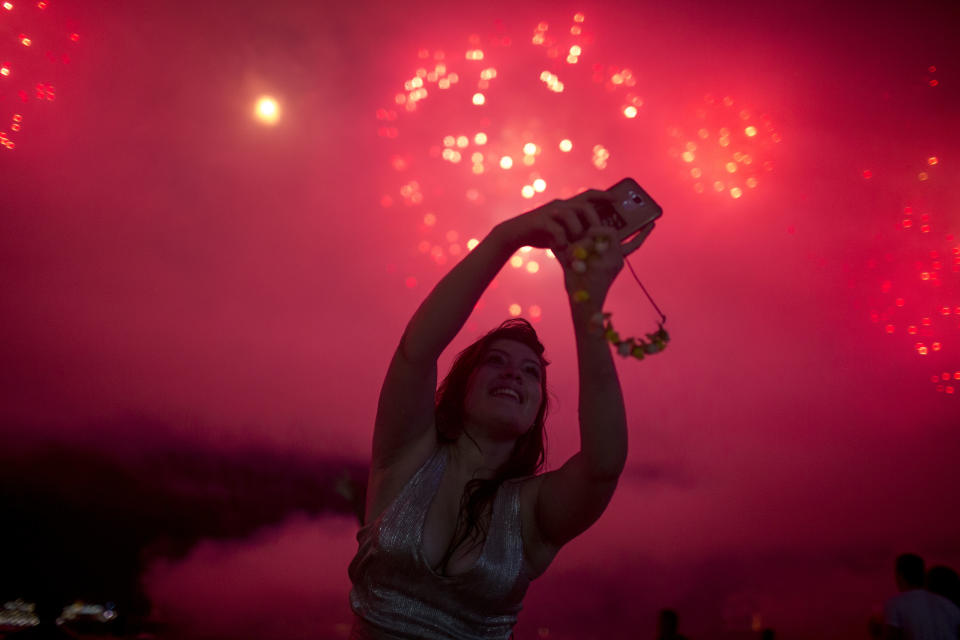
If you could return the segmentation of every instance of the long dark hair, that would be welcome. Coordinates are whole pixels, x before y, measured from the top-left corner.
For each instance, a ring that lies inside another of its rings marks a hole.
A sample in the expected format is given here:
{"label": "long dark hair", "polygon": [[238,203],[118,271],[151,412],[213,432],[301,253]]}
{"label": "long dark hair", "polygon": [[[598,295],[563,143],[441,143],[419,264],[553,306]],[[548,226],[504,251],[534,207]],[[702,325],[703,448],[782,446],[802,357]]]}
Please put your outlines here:
{"label": "long dark hair", "polygon": [[456,442],[462,434],[472,439],[469,433],[464,431],[464,405],[471,375],[485,356],[491,343],[499,339],[508,339],[527,345],[536,353],[542,365],[541,386],[541,403],[533,425],[526,433],[518,438],[508,460],[497,469],[493,477],[488,479],[472,479],[466,484],[461,501],[455,532],[440,564],[440,574],[446,574],[447,566],[457,548],[467,540],[472,539],[471,548],[482,542],[487,535],[489,520],[483,516],[492,510],[492,505],[498,489],[505,480],[535,475],[545,462],[546,436],[544,425],[548,409],[548,400],[546,384],[546,366],[550,363],[542,356],[545,349],[531,324],[523,318],[506,321],[459,353],[447,375],[439,386],[436,393],[435,419],[438,441],[443,444]]}

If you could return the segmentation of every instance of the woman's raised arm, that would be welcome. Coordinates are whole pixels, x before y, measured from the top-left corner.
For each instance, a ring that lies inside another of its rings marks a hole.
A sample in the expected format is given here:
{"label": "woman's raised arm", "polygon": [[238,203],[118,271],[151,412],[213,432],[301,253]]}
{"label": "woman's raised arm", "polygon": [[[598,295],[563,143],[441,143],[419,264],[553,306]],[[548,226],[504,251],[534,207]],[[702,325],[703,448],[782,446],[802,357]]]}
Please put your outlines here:
{"label": "woman's raised arm", "polygon": [[543,248],[566,245],[568,231],[573,238],[582,231],[582,225],[573,212],[553,207],[551,203],[499,224],[438,283],[413,315],[404,332],[389,368],[380,395],[373,441],[373,465],[384,467],[408,447],[418,442],[433,425],[434,397],[437,379],[436,362],[442,352],[462,328],[486,288],[515,251],[527,245]]}

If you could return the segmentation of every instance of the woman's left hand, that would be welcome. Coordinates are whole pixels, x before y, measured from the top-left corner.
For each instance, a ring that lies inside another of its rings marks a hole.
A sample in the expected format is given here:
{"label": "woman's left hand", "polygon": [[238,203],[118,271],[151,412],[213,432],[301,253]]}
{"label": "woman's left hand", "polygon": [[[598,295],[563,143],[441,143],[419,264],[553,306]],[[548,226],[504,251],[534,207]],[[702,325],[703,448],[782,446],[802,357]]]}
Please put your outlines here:
{"label": "woman's left hand", "polygon": [[585,230],[571,244],[564,248],[553,248],[554,252],[563,269],[566,290],[574,302],[582,303],[590,301],[590,307],[601,307],[613,281],[622,269],[624,261],[621,245],[616,230],[601,223],[598,213],[590,203],[584,200],[572,202],[564,202],[564,206],[569,206],[580,212],[586,219],[587,223]]}

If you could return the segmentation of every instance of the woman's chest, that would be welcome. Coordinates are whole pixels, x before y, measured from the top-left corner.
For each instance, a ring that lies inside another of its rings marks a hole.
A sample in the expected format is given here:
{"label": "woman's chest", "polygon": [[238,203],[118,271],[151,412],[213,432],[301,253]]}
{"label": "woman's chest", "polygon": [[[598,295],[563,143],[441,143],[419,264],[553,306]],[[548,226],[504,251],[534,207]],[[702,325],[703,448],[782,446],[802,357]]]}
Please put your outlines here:
{"label": "woman's chest", "polygon": [[[464,542],[458,544],[447,561],[445,571],[442,566],[445,558],[453,544],[460,542],[468,521],[465,513],[459,531],[457,528],[461,502],[466,483],[451,479],[445,474],[428,509],[424,523],[421,549],[424,559],[435,573],[451,576],[464,574],[470,571],[476,564],[483,552],[484,541],[477,530]],[[489,530],[491,509],[485,509],[482,523],[485,529]]]}
{"label": "woman's chest", "polygon": [[[424,559],[435,573],[441,574],[443,561],[453,545],[457,543],[447,561],[444,575],[451,576],[466,574],[475,567],[485,552],[487,541],[492,538],[491,545],[503,542],[498,537],[499,529],[509,527],[505,519],[519,517],[523,554],[527,572],[531,578],[541,575],[555,556],[556,550],[538,544],[535,519],[535,479],[502,484],[494,498],[478,514],[479,520],[478,525],[468,539],[461,540],[466,529],[467,515],[460,512],[467,481],[450,478],[445,474],[429,507],[424,522],[421,550]],[[513,509],[497,508],[498,500],[515,499],[519,502],[519,514]],[[463,519],[458,530],[458,516]]]}

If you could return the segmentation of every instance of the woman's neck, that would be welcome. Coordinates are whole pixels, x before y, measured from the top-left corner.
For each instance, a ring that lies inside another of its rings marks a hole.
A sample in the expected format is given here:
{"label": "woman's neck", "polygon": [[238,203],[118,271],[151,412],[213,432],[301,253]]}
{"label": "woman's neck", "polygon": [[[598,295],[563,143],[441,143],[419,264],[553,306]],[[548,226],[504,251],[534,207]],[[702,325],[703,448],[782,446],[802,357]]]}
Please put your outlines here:
{"label": "woman's neck", "polygon": [[476,478],[485,479],[492,478],[500,467],[509,460],[514,447],[515,441],[493,441],[473,433],[469,435],[464,431],[452,446],[453,454],[452,459],[459,475],[463,476],[465,482]]}

